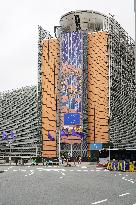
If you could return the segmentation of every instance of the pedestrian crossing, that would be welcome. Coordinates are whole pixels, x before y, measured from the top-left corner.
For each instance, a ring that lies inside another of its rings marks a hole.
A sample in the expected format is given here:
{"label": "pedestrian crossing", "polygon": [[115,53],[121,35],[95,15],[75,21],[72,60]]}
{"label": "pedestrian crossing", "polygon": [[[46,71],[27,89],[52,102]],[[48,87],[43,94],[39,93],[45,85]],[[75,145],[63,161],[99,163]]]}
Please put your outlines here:
{"label": "pedestrian crossing", "polygon": [[35,166],[28,166],[20,167],[13,166],[11,167],[6,167],[6,169],[2,170],[6,173],[11,173],[15,174],[20,173],[25,174],[22,176],[29,177],[27,176],[32,176],[39,173],[53,173],[57,172],[61,174],[61,179],[70,173],[77,174],[75,173],[79,174],[96,173],[96,174],[107,173],[105,172],[109,173],[115,177],[119,177],[121,180],[126,181],[126,183],[136,184],[136,183],[135,179],[131,178],[129,174],[118,172],[110,172],[109,170],[99,167],[89,166],[91,167],[83,166],[75,166],[71,167],[57,166],[43,166],[39,167]]}

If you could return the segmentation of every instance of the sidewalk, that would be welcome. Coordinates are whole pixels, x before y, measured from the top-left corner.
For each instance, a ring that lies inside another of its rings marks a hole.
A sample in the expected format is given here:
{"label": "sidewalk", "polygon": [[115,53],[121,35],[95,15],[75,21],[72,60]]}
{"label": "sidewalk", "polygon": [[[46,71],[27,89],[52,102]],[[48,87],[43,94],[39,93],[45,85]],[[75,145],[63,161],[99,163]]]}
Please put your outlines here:
{"label": "sidewalk", "polygon": [[[84,166],[88,168],[88,167],[92,166],[96,166],[97,164],[98,163],[87,162],[83,162],[80,164],[79,164],[76,162],[74,166],[74,162],[69,162],[69,165],[70,163],[72,167],[83,167]],[[40,163],[37,165],[31,165],[31,163],[27,163],[23,165],[19,164],[17,166],[47,166],[42,164],[44,163]],[[12,164],[6,163],[4,164],[0,164],[0,166],[15,166],[17,165],[14,163],[10,163]],[[68,164],[65,162],[64,164],[60,164],[60,167],[64,167]],[[50,166],[55,166],[53,165],[47,165]],[[58,166],[57,164],[56,166]]]}

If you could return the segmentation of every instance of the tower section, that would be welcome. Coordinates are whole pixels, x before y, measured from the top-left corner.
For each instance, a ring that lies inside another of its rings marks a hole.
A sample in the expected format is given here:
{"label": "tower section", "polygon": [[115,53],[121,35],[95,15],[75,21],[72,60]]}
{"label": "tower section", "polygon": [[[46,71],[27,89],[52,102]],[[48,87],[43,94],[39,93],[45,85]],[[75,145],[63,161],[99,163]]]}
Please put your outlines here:
{"label": "tower section", "polygon": [[48,39],[44,39],[42,43],[42,53],[41,80],[42,89],[41,93],[42,93],[41,97],[42,107],[41,113],[42,121],[41,120],[42,127],[42,156],[45,157],[56,157],[57,155],[57,140],[56,136],[57,128],[57,89],[58,79],[59,59],[60,52],[59,45],[59,41],[55,38],[52,38]]}
{"label": "tower section", "polygon": [[[84,135],[83,139],[73,141],[74,147],[72,150],[74,155],[82,155],[82,157],[86,157],[90,155],[90,149],[91,145],[96,143],[101,144],[102,148],[104,143],[108,143],[109,139],[109,129],[108,125],[109,111],[109,75],[108,52],[108,32],[109,24],[108,17],[98,12],[92,11],[72,11],[62,16],[60,20],[61,30],[60,40],[61,52],[61,64],[60,69],[61,81],[61,87],[60,91],[61,95],[61,128],[68,129],[73,129],[75,130],[79,128]],[[68,126],[65,124],[65,120],[67,117],[71,120]],[[81,121],[74,123],[75,118]],[[77,141],[81,145],[75,145]],[[72,120],[72,115],[70,113],[74,114]],[[74,138],[71,134],[72,140]]]}
{"label": "tower section", "polygon": [[108,33],[106,32],[89,32],[88,35],[88,150],[90,153],[90,148],[92,143],[104,144],[108,142],[109,140],[108,131],[109,133],[108,122],[109,117],[108,115],[109,107],[108,109],[109,104],[108,97],[109,93],[108,92],[109,84],[108,86],[109,81],[108,74],[109,70],[108,59]]}

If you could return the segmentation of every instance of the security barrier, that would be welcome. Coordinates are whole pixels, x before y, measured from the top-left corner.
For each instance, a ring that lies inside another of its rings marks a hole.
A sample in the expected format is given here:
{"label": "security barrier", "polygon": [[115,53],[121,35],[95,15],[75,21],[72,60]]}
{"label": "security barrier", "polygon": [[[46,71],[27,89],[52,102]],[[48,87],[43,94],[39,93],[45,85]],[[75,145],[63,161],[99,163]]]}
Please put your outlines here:
{"label": "security barrier", "polygon": [[115,160],[108,162],[107,167],[108,170],[112,171],[116,171],[131,172],[136,172],[136,162],[127,162],[124,160],[120,161]]}

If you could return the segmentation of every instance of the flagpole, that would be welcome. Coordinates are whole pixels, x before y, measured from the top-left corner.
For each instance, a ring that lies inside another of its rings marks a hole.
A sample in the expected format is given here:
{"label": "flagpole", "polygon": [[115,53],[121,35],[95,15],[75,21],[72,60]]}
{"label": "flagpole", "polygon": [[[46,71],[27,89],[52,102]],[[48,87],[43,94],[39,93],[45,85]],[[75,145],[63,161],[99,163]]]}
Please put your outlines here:
{"label": "flagpole", "polygon": [[59,166],[60,164],[60,129],[59,131]]}
{"label": "flagpole", "polygon": [[10,166],[11,164],[11,143],[9,141],[10,149],[10,161],[9,159],[10,162]]}

